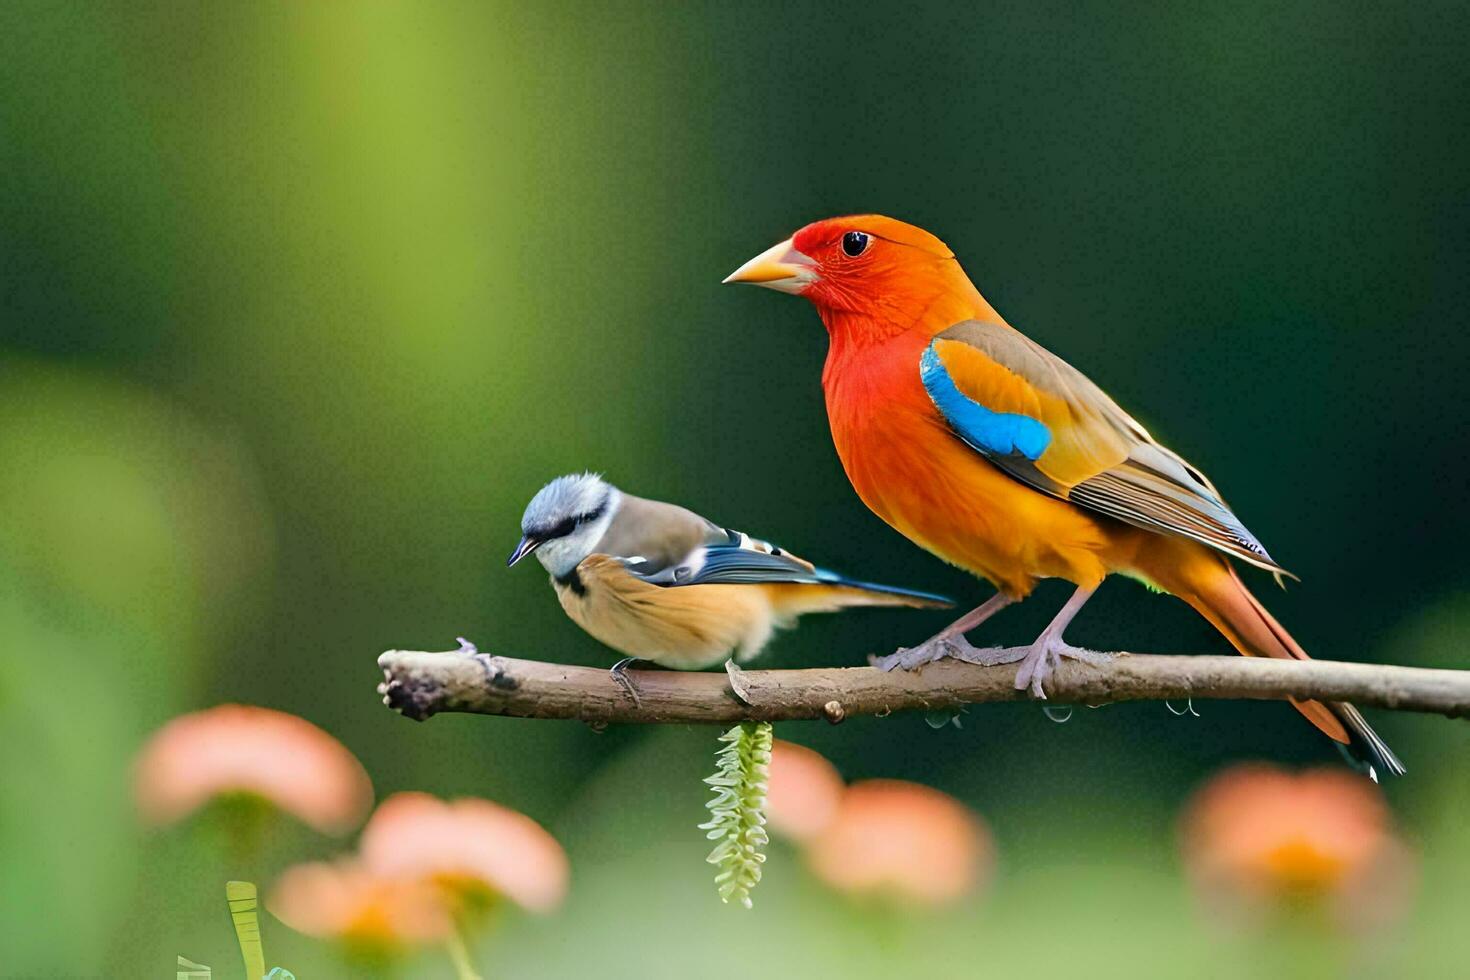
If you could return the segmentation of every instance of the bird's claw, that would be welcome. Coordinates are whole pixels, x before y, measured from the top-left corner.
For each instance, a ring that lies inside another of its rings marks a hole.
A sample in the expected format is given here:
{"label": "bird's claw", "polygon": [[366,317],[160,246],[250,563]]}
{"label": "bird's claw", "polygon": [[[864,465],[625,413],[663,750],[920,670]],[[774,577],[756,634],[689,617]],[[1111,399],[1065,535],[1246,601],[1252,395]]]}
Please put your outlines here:
{"label": "bird's claw", "polygon": [[626,691],[636,707],[641,707],[641,697],[634,682],[627,674],[627,668],[632,664],[637,662],[639,658],[633,657],[625,657],[613,665],[609,670],[609,676]]}
{"label": "bird's claw", "polygon": [[475,643],[463,637],[455,637],[459,645],[459,649],[455,652],[462,655],[471,657],[479,655],[479,650]]}
{"label": "bird's claw", "polygon": [[911,670],[944,658],[949,658],[981,666],[990,666],[1015,662],[1025,655],[1025,650],[1016,651],[1008,648],[975,648],[960,634],[940,634],[914,648],[901,648],[893,654],[872,659],[872,665],[885,672],[898,668]]}
{"label": "bird's claw", "polygon": [[1044,634],[1029,647],[1015,648],[1020,652],[1015,659],[1023,660],[1015,678],[1014,687],[1018,690],[1029,690],[1034,698],[1045,700],[1047,696],[1043,686],[1063,658],[1075,660],[1093,666],[1101,666],[1112,660],[1115,654],[1095,651],[1073,646],[1064,642],[1059,636]]}
{"label": "bird's claw", "polygon": [[902,647],[890,655],[879,657],[875,656],[870,658],[871,665],[884,672],[889,672],[897,668],[905,670],[913,670],[949,655],[947,647],[947,638],[937,636],[913,648]]}

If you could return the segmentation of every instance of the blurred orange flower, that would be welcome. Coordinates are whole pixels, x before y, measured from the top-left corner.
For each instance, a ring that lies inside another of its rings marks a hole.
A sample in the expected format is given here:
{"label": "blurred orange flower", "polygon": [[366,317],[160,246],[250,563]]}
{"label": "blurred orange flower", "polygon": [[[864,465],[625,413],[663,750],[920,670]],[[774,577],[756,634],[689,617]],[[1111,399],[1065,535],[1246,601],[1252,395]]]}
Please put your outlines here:
{"label": "blurred orange flower", "polygon": [[771,763],[769,767],[766,817],[773,830],[793,840],[801,842],[809,841],[826,827],[836,816],[844,789],[844,782],[834,766],[818,752],[793,743],[777,740],[773,743]]}
{"label": "blurred orange flower", "polygon": [[454,925],[436,889],[427,882],[397,879],[376,874],[350,858],[336,861],[300,864],[287,869],[273,888],[266,907],[290,928],[314,937],[339,940],[359,951],[388,956],[413,945],[450,939]]}
{"label": "blurred orange flower", "polygon": [[899,780],[870,780],[853,783],[842,795],[835,817],[808,845],[807,862],[816,875],[838,890],[860,897],[886,898],[904,903],[933,907],[953,902],[974,891],[988,873],[993,854],[989,833],[978,816],[948,794],[926,786]]}
{"label": "blurred orange flower", "polygon": [[370,778],[356,758],[338,741],[303,718],[262,707],[228,704],[175,718],[153,735],[140,752],[135,769],[135,796],[144,818],[152,824],[169,824],[184,818],[212,799],[237,794],[259,797],[324,833],[343,834],[360,823],[373,801]]}
{"label": "blurred orange flower", "polygon": [[547,912],[558,905],[568,889],[569,861],[559,843],[530,817],[482,799],[460,799],[447,803],[425,793],[407,792],[393,795],[378,807],[363,831],[360,847],[365,866],[382,875],[433,881],[460,907],[500,895],[533,912]]}
{"label": "blurred orange flower", "polygon": [[1265,764],[1245,764],[1228,769],[1208,782],[1185,808],[1181,823],[1181,845],[1186,868],[1204,896],[1237,904],[1237,908],[1267,906],[1281,899],[1328,903],[1339,913],[1357,923],[1380,920],[1399,911],[1408,899],[1413,864],[1406,847],[1395,837],[1388,809],[1375,783],[1342,769],[1320,769],[1293,773]]}

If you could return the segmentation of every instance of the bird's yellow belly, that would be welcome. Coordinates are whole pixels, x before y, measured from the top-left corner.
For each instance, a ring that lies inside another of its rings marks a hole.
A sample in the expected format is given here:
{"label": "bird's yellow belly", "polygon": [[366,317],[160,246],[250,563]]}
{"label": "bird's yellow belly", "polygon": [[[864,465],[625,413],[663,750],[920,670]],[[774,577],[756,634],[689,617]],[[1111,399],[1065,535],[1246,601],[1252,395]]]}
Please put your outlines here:
{"label": "bird's yellow belly", "polygon": [[899,410],[877,413],[842,424],[833,417],[833,435],[843,466],[862,500],[884,521],[931,553],[987,579],[1012,596],[1028,595],[1039,578],[1058,577],[1092,588],[1109,572],[1104,556],[1111,546],[1106,532],[1099,522],[1077,507],[1034,490],[1009,477],[953,436],[936,417],[932,420],[920,412]]}

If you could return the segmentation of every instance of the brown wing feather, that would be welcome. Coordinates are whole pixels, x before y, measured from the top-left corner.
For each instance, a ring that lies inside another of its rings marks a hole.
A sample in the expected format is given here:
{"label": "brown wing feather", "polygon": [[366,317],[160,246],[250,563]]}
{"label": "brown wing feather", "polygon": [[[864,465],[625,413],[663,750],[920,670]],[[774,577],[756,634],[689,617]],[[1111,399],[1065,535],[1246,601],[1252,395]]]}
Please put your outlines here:
{"label": "brown wing feather", "polygon": [[1086,376],[1035,342],[1004,324],[965,320],[937,336],[933,344],[953,382],[965,396],[993,411],[1024,414],[1043,422],[1052,436],[1045,451],[1034,461],[1019,456],[989,459],[1007,472],[1038,489],[1097,512],[1152,531],[1188,537],[1270,571],[1285,572],[1229,508],[1202,473],[1162,445]]}

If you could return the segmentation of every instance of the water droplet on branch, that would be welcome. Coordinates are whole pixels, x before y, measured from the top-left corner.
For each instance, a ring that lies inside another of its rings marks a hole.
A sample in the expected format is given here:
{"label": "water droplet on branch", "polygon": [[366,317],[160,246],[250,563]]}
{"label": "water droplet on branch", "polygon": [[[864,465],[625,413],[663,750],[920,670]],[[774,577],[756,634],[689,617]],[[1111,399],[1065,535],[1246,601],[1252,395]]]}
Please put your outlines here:
{"label": "water droplet on branch", "polygon": [[964,709],[957,710],[949,709],[937,709],[925,712],[925,721],[932,729],[939,730],[952,724],[957,729],[962,728],[960,717]]}
{"label": "water droplet on branch", "polygon": [[1165,699],[1164,703],[1167,709],[1172,714],[1177,717],[1183,716],[1187,714],[1197,718],[1202,716],[1193,706],[1191,697],[1187,702],[1185,709],[1176,709],[1171,701]]}

